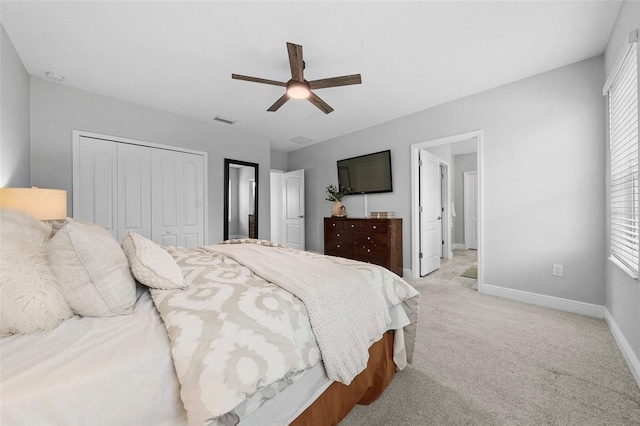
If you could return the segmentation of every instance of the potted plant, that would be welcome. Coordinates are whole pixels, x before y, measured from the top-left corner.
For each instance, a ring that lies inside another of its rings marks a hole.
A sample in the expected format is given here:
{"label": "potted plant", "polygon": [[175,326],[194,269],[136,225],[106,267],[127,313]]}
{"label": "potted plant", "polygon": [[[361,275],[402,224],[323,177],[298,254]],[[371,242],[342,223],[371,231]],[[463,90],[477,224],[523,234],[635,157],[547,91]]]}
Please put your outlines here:
{"label": "potted plant", "polygon": [[325,200],[333,202],[332,209],[332,217],[346,217],[346,210],[341,202],[344,196],[351,193],[350,189],[340,185],[338,189],[335,185],[329,185],[326,189],[327,196]]}

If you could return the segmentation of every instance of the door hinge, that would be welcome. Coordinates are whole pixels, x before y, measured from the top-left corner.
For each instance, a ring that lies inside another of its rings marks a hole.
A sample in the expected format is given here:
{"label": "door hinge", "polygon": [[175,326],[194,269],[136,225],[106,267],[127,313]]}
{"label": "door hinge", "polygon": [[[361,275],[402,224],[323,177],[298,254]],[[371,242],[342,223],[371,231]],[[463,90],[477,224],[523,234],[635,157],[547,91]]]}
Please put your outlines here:
{"label": "door hinge", "polygon": [[422,160],[419,160],[418,162],[419,166],[422,166],[423,164]]}
{"label": "door hinge", "polygon": [[446,244],[445,243],[444,239],[443,241],[442,239],[442,245]]}
{"label": "door hinge", "polygon": [[419,253],[419,258],[422,259],[423,257],[423,253]]}
{"label": "door hinge", "polygon": [[441,207],[441,211],[444,212],[444,207]]}
{"label": "door hinge", "polygon": [[421,206],[419,206],[419,213],[422,213],[423,211],[423,207]]}

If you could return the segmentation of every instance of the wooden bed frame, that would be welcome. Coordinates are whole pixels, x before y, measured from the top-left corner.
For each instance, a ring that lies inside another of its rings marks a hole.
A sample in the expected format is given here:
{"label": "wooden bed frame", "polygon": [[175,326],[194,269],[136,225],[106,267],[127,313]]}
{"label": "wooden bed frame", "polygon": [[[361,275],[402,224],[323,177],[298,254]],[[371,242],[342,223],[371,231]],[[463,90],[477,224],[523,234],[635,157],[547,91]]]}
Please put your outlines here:
{"label": "wooden bed frame", "polygon": [[291,423],[292,426],[316,426],[337,425],[349,412],[357,404],[368,405],[377,399],[387,386],[396,370],[396,366],[393,360],[393,331],[385,332],[381,339],[369,348],[369,359],[366,369],[359,374],[348,386],[337,382],[332,383],[316,400]]}

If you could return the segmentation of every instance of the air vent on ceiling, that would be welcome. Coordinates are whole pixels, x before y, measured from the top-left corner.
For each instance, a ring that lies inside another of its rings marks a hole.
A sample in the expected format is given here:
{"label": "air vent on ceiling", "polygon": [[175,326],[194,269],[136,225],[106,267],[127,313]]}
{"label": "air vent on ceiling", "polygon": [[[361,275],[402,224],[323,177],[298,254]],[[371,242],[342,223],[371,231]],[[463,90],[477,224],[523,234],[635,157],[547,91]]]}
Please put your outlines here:
{"label": "air vent on ceiling", "polygon": [[216,116],[215,115],[214,120],[217,121],[227,124],[232,124],[236,123],[236,120],[220,116]]}
{"label": "air vent on ceiling", "polygon": [[55,73],[51,71],[46,71],[45,74],[46,78],[52,81],[58,82],[62,82],[66,79],[64,77]]}
{"label": "air vent on ceiling", "polygon": [[291,141],[300,144],[306,144],[313,141],[313,139],[307,138],[302,136],[298,136],[289,140]]}

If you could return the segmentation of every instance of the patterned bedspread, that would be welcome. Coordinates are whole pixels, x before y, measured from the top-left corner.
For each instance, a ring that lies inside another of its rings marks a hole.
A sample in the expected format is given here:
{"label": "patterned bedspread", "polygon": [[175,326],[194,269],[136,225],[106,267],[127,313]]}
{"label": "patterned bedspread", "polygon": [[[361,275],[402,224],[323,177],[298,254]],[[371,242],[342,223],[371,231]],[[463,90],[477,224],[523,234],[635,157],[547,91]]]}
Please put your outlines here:
{"label": "patterned bedspread", "polygon": [[[244,412],[247,399],[257,394],[261,399],[266,400],[297,379],[302,372],[318,363],[321,357],[305,305],[297,297],[259,276],[230,257],[204,248],[188,249],[165,246],[182,270],[188,287],[184,290],[151,290],[151,294],[168,330],[177,375],[182,387],[181,396],[187,412],[189,424],[235,424]],[[419,293],[399,278],[400,283],[386,289],[381,282],[380,289],[389,306],[402,304],[406,317],[401,341],[394,352],[402,358],[406,352],[410,356],[413,341],[405,346],[404,339],[411,340],[415,330]],[[332,262],[337,258],[310,254]],[[350,264],[371,266],[349,260]]]}

